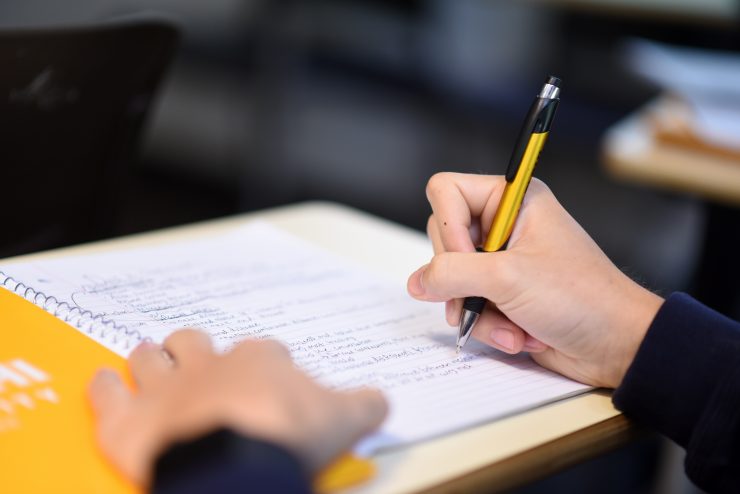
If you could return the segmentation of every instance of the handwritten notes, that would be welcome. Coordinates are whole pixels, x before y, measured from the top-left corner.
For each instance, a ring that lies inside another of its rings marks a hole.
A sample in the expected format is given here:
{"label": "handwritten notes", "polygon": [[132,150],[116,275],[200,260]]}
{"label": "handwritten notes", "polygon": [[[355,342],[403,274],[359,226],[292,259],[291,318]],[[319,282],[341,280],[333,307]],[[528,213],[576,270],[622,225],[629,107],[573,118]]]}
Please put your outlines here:
{"label": "handwritten notes", "polygon": [[[162,341],[171,331],[183,327],[199,327],[210,333],[218,350],[226,350],[244,338],[276,338],[286,345],[300,367],[327,386],[343,389],[369,385],[383,389],[391,403],[391,413],[381,432],[365,441],[362,449],[369,452],[379,448],[419,440],[520,411],[589,389],[585,386],[550,373],[536,365],[527,355],[511,356],[471,343],[461,355],[455,353],[455,330],[446,326],[440,306],[411,301],[404,290],[312,245],[264,223],[256,223],[215,237],[154,247],[2,266],[2,270],[13,278],[79,308],[100,314],[155,341]],[[99,338],[100,343],[125,356],[129,351]]]}

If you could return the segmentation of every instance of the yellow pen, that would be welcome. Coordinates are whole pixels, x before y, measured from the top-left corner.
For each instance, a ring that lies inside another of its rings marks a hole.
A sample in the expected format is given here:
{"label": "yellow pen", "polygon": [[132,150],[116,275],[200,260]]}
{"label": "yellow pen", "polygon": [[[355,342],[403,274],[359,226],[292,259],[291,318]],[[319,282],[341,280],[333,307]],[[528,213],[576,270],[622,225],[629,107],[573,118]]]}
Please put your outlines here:
{"label": "yellow pen", "polygon": [[[493,252],[505,249],[513,228],[539,156],[547,138],[559,101],[561,81],[558,77],[549,76],[530,109],[520,133],[506,172],[506,183],[500,203],[492,221],[491,227],[486,240],[482,248],[483,252]],[[464,302],[463,310],[461,316],[457,341],[457,353],[461,350],[469,338],[478,319],[485,306],[486,299],[482,297],[467,297]]]}

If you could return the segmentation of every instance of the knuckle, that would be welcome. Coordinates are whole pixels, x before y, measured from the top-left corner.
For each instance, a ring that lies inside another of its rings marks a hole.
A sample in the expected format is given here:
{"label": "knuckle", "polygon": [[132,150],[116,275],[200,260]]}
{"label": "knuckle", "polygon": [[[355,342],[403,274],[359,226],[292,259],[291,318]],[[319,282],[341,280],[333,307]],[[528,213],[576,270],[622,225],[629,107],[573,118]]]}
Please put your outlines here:
{"label": "knuckle", "polygon": [[447,186],[450,181],[450,172],[438,172],[431,176],[428,181],[426,187],[426,194],[428,199],[430,199],[437,196],[441,190],[443,190]]}
{"label": "knuckle", "polygon": [[552,194],[551,190],[547,184],[543,181],[535,177],[533,177],[531,181],[529,186],[532,191],[536,194]]}

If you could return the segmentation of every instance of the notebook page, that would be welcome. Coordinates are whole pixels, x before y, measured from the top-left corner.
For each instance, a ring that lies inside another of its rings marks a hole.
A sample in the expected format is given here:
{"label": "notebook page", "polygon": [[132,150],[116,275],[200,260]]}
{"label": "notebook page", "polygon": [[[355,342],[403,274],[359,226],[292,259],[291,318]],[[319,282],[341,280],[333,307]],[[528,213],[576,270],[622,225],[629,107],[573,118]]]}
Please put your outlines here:
{"label": "notebook page", "polygon": [[[380,432],[363,442],[364,451],[420,440],[521,411],[590,389],[583,385],[554,374],[538,366],[526,355],[510,356],[471,341],[459,356],[455,351],[455,330],[445,325],[442,305],[414,301],[405,293],[405,289],[268,224],[256,223],[213,237],[152,247],[0,266],[0,270],[27,285],[75,306],[107,317],[158,342],[180,327],[198,327],[210,333],[218,350],[226,350],[244,338],[274,338],[283,341],[300,367],[327,386],[344,389],[370,385],[382,389],[390,401],[390,415]],[[131,351],[97,340],[125,357]]]}

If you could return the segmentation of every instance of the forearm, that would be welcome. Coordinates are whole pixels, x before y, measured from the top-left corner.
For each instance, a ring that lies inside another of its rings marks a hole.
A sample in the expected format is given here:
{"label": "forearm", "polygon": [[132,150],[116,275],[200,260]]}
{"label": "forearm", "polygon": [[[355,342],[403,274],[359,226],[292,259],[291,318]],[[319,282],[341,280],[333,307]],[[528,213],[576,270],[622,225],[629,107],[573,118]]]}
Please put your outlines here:
{"label": "forearm", "polygon": [[740,324],[702,305],[685,294],[675,294],[668,298],[656,316],[619,388],[614,392],[614,402],[617,407],[633,418],[659,431],[687,449],[686,471],[694,482],[701,487],[716,492],[736,492],[740,487]]}

